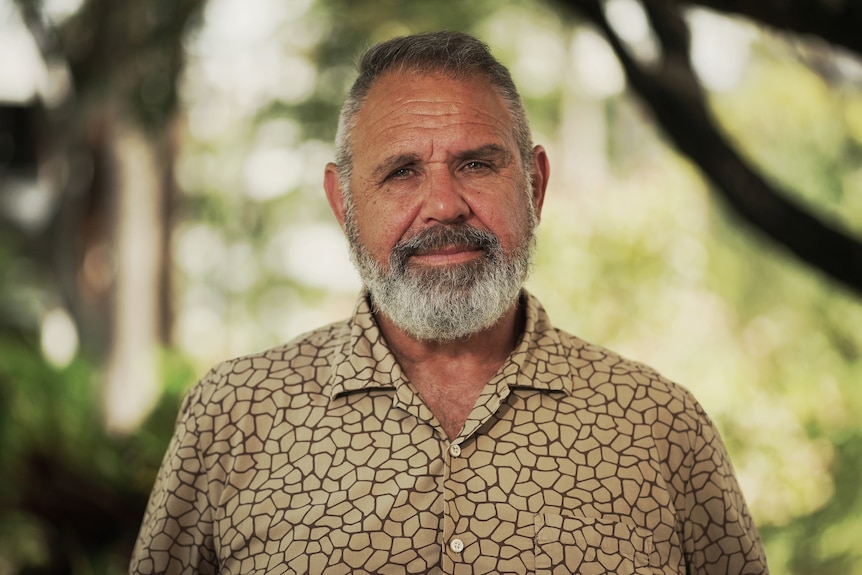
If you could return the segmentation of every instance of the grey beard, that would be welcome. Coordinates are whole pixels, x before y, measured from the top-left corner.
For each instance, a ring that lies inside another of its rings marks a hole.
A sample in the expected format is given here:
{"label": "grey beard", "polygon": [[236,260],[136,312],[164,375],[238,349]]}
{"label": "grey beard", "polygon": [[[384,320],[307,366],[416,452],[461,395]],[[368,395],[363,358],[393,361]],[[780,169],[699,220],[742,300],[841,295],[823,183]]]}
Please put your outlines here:
{"label": "grey beard", "polygon": [[[522,242],[509,254],[505,253],[499,240],[494,234],[464,224],[435,226],[397,244],[390,255],[388,269],[383,269],[359,241],[354,222],[348,216],[346,225],[352,259],[376,309],[380,310],[397,326],[418,340],[443,342],[461,339],[491,327],[514,305],[529,271],[535,244],[534,221],[530,222],[524,232]],[[456,246],[484,251],[486,255],[476,260],[443,268],[423,268],[410,265],[410,257],[417,252],[446,246]]]}

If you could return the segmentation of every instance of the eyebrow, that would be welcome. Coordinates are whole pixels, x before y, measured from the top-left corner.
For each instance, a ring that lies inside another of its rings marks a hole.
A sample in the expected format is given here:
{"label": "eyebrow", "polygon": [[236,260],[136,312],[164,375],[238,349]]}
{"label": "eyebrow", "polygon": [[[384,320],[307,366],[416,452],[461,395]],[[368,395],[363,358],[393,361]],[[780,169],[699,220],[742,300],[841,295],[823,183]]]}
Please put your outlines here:
{"label": "eyebrow", "polygon": [[508,148],[501,145],[492,143],[487,144],[455,154],[455,159],[463,160],[472,158],[487,159],[499,159],[506,163],[510,162],[512,155]]}
{"label": "eyebrow", "polygon": [[[512,156],[511,152],[506,147],[492,143],[455,153],[453,157],[457,160],[464,160],[472,158],[483,159],[500,159],[504,163],[508,164],[511,160]],[[404,153],[390,156],[381,161],[372,171],[372,177],[375,179],[382,179],[389,175],[395,169],[420,162],[420,155],[412,153]]]}
{"label": "eyebrow", "polygon": [[412,164],[419,161],[419,157],[417,154],[409,153],[402,154],[397,154],[386,158],[376,166],[372,172],[372,177],[377,180],[383,179],[396,168]]}

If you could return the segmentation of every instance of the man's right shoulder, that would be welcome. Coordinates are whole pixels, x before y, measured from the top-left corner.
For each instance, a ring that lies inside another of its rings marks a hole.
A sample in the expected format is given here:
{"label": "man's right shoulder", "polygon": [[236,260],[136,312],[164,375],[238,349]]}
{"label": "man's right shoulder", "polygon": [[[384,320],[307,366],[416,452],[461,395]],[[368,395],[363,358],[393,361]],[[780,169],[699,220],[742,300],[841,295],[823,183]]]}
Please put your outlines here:
{"label": "man's right shoulder", "polygon": [[351,321],[345,320],[312,330],[276,347],[224,361],[212,367],[190,391],[206,401],[216,395],[252,393],[270,391],[286,392],[321,393],[328,382],[337,355],[345,353],[350,343]]}

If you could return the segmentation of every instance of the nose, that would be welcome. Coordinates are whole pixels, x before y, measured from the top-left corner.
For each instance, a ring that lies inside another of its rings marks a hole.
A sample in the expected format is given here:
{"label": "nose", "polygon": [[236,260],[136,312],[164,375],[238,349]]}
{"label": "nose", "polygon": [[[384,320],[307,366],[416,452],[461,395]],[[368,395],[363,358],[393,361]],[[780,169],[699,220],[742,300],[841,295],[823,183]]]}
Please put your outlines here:
{"label": "nose", "polygon": [[466,202],[456,178],[452,175],[448,169],[431,170],[424,184],[425,188],[423,200],[419,215],[423,222],[454,223],[465,221],[471,212],[470,205]]}

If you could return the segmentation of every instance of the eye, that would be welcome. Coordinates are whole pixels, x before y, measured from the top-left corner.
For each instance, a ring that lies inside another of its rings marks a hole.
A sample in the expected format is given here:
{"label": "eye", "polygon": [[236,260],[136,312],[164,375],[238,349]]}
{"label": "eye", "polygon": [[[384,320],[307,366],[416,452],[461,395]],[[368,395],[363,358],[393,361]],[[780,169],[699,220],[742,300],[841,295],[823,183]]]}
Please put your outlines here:
{"label": "eye", "polygon": [[414,174],[414,170],[409,167],[401,167],[392,171],[387,177],[388,180],[393,180],[404,179],[408,178]]}
{"label": "eye", "polygon": [[488,170],[492,167],[490,163],[483,161],[475,160],[471,160],[464,163],[463,168],[464,170],[472,172],[479,172]]}

